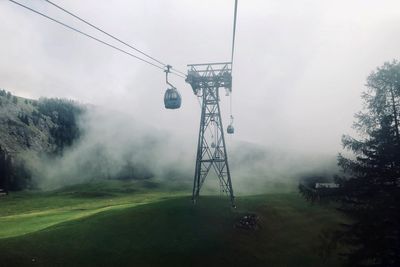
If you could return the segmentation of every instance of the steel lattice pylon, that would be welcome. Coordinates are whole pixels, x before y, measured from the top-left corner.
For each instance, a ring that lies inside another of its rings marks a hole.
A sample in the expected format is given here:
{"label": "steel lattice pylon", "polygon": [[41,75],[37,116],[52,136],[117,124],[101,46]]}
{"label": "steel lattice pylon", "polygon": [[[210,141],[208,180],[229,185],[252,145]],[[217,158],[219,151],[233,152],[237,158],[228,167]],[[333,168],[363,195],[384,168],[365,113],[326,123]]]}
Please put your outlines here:
{"label": "steel lattice pylon", "polygon": [[197,153],[195,171],[192,200],[194,204],[199,196],[200,190],[205,180],[211,169],[214,170],[219,180],[221,191],[227,194],[230,198],[232,206],[235,206],[234,197],[224,135],[224,131],[219,104],[220,99],[219,94],[220,88],[225,88],[228,95],[231,91],[232,78],[231,73],[231,63],[213,63],[211,64],[194,64],[188,65],[189,69],[186,81],[191,85],[194,92],[201,100],[201,114]]}

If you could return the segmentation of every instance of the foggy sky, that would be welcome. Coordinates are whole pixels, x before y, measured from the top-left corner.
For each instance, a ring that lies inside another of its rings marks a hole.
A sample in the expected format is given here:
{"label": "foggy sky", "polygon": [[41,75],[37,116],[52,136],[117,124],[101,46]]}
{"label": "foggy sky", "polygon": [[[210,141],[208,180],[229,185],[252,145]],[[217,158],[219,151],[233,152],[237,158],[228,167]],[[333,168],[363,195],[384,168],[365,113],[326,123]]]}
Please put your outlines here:
{"label": "foggy sky", "polygon": [[[240,140],[281,148],[334,154],[341,150],[340,140],[341,134],[350,132],[354,114],[361,108],[360,96],[369,73],[385,62],[399,57],[400,37],[400,1],[357,0],[315,1],[284,0],[276,1],[254,0],[239,0],[235,64],[233,74],[233,106],[236,134],[227,141]],[[131,114],[138,120],[187,139],[192,138],[195,145],[199,119],[199,106],[189,85],[178,77],[171,78],[182,94],[183,104],[180,110],[164,110],[163,95],[166,87],[163,72],[40,17],[5,0],[0,0],[0,87],[22,96],[36,98],[43,96],[71,98],[82,102],[102,106]],[[186,72],[186,64],[229,60],[232,29],[233,0],[173,0],[97,1],[53,0],[55,2],[166,63]],[[114,42],[57,10],[42,0],[20,0],[26,4],[110,42]],[[228,98],[222,97],[222,106],[225,127],[228,121]]]}

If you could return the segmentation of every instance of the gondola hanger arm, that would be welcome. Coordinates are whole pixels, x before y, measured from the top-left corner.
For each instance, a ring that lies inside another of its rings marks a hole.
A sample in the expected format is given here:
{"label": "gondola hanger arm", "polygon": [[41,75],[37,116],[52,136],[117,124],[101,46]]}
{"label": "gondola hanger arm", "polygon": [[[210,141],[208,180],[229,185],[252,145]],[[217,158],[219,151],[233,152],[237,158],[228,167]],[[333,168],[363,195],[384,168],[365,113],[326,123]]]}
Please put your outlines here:
{"label": "gondola hanger arm", "polygon": [[168,80],[168,74],[171,73],[172,66],[170,65],[166,65],[165,68],[164,72],[166,73],[166,83],[172,87],[173,88],[177,88],[171,84]]}

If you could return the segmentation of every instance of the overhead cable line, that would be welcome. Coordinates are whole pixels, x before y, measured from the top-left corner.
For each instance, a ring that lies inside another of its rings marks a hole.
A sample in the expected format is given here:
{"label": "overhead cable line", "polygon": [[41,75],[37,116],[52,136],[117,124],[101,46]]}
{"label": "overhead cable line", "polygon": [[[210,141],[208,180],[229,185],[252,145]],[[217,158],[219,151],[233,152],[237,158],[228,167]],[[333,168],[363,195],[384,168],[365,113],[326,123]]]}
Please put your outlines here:
{"label": "overhead cable line", "polygon": [[[234,12],[233,27],[232,41],[231,58],[231,73],[233,73],[234,54],[235,44],[236,29],[237,11],[238,0],[235,0]],[[232,92],[230,94],[229,103],[230,119],[232,125],[234,117],[233,119],[232,111],[233,107]]]}
{"label": "overhead cable line", "polygon": [[67,13],[77,19],[88,25],[105,34],[110,37],[140,53],[164,66],[166,66],[166,64],[155,58],[145,53],[129,44],[114,36],[110,34],[98,27],[87,21],[83,19],[71,12],[51,1],[47,0],[45,0],[45,1],[59,9]]}
{"label": "overhead cable line", "polygon": [[[164,66],[165,68],[168,65],[144,52],[125,42],[115,36],[111,34],[110,34],[99,27],[93,24],[73,13],[60,6],[53,2],[49,0],[44,0],[47,2],[57,8],[70,15],[84,23],[97,30],[117,41],[140,53],[145,56],[151,59]],[[180,74],[186,75],[186,74],[176,69],[172,68],[175,72],[182,73]]]}
{"label": "overhead cable line", "polygon": [[235,43],[236,27],[237,11],[238,0],[235,0],[234,15],[233,32],[232,45],[231,58],[231,62],[233,66],[234,53]]}
{"label": "overhead cable line", "polygon": [[[26,9],[50,20],[71,30],[81,34],[89,38],[94,40],[107,46],[115,49],[125,54],[142,61],[155,67],[159,69],[164,70],[164,68],[147,60],[137,56],[129,52],[122,49],[111,44],[101,40],[91,35],[77,29],[60,21],[55,19],[40,12],[13,0],[9,0],[9,1]],[[177,73],[172,73],[183,78],[187,78],[186,77],[182,75]]]}

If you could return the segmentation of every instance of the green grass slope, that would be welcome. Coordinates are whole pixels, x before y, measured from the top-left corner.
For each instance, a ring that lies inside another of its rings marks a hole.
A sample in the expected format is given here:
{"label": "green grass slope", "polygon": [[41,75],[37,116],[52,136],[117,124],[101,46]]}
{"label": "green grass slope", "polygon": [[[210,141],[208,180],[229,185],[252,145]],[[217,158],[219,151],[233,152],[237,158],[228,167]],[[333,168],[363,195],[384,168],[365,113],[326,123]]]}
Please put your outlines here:
{"label": "green grass slope", "polygon": [[[322,230],[333,229],[343,220],[332,207],[326,207],[307,204],[298,194],[272,194],[237,198],[238,208],[234,210],[229,207],[229,202],[225,198],[210,196],[201,197],[197,205],[192,206],[189,196],[179,193],[170,193],[147,182],[137,182],[115,182],[73,187],[53,192],[33,194],[22,193],[0,200],[0,266],[199,266],[314,266],[340,266],[340,261],[335,254],[325,262],[319,257],[320,235]],[[249,211],[260,215],[260,228],[254,231],[235,228],[235,221]]]}
{"label": "green grass slope", "polygon": [[114,209],[120,209],[150,203],[174,196],[180,194],[177,192],[171,193],[162,188],[158,188],[157,184],[146,181],[107,181],[103,182],[91,183],[67,187],[56,191],[31,193],[27,192],[20,192],[12,193],[10,196],[0,200],[0,238],[4,238],[22,235],[37,231],[60,223],[85,217],[98,213]]}

